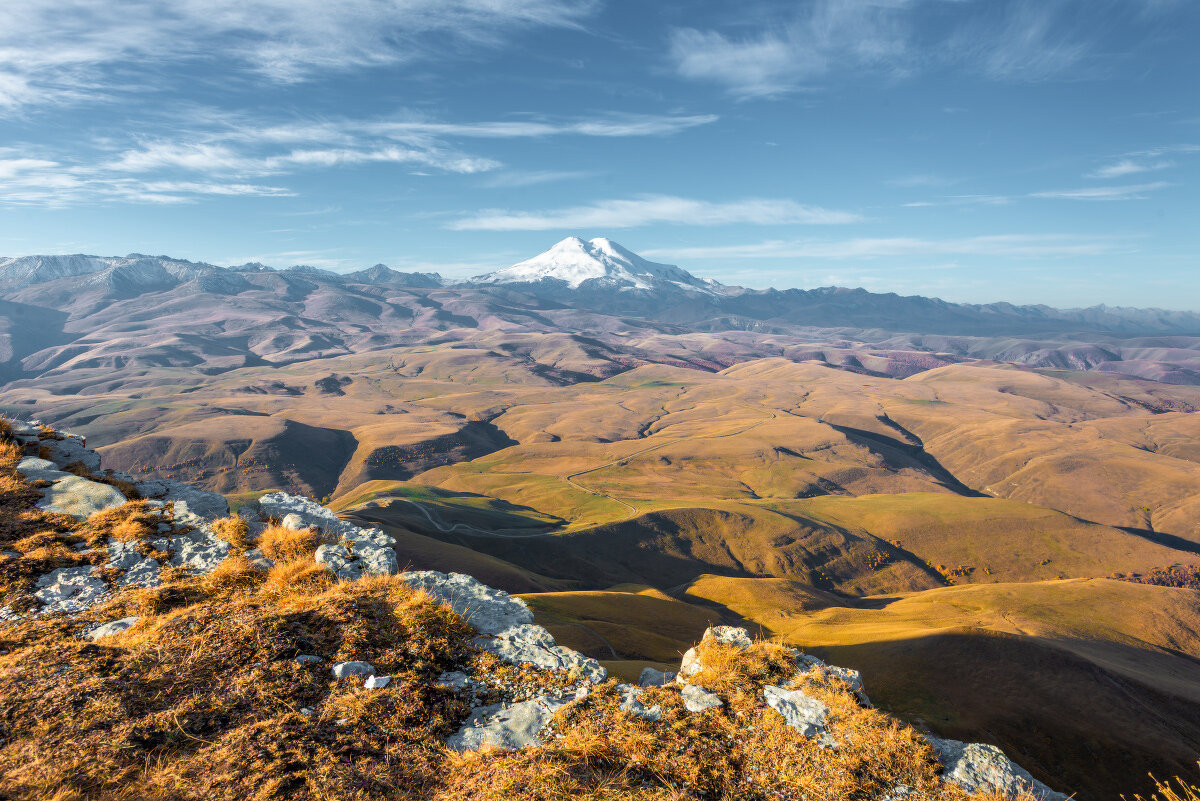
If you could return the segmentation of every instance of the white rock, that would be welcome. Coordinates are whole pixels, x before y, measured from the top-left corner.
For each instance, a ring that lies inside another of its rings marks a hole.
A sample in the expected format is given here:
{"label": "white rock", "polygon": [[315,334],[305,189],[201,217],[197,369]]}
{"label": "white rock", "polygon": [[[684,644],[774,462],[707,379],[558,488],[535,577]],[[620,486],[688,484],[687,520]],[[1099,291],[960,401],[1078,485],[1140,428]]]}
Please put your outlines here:
{"label": "white rock", "polygon": [[993,745],[976,743],[972,744],[926,736],[944,769],[942,777],[945,781],[955,784],[972,793],[994,793],[1003,797],[1013,798],[1026,791],[1045,801],[1066,801],[1068,796],[1053,790],[1033,777],[1025,770],[1007,758],[1001,749]]}
{"label": "white rock", "polygon": [[821,702],[808,696],[800,690],[788,690],[767,684],[763,690],[767,705],[783,716],[787,725],[796,730],[805,738],[816,738],[820,747],[836,747],[836,741],[826,730],[829,711],[827,706]]}
{"label": "white rock", "polygon": [[864,705],[868,707],[872,706],[871,702],[865,691],[860,672],[855,670],[833,665],[829,665],[814,656],[797,652],[797,665],[802,665],[809,669],[818,669],[824,671],[827,675],[845,683]]}
{"label": "white rock", "polygon": [[299,514],[293,513],[289,513],[282,519],[281,524],[283,528],[295,531],[300,531],[308,528],[303,519]]}
{"label": "white rock", "polygon": [[688,684],[682,688],[681,695],[684,701],[685,708],[690,712],[696,713],[723,706],[723,702],[716,694],[708,692],[700,687]]}
{"label": "white rock", "polygon": [[412,587],[424,590],[437,600],[446,604],[481,633],[487,635],[497,634],[513,627],[533,623],[533,615],[523,600],[511,597],[507,592],[490,587],[467,575],[456,573],[447,574],[434,571],[413,571],[402,574],[402,579]]}
{"label": "white rock", "polygon": [[373,675],[368,677],[364,683],[364,689],[380,689],[385,688],[391,683],[391,676],[381,676]]}
{"label": "white rock", "polygon": [[552,635],[543,627],[532,624],[524,624],[509,628],[491,637],[478,637],[474,642],[481,648],[494,654],[504,660],[517,665],[527,665],[575,675],[578,679],[597,684],[607,679],[607,670],[596,660],[585,656],[571,649],[557,645]]}
{"label": "white rock", "polygon": [[331,669],[335,678],[340,679],[352,675],[363,675],[370,676],[375,674],[375,668],[368,663],[362,662],[338,662]]}
{"label": "white rock", "polygon": [[127,630],[137,623],[140,619],[139,617],[131,616],[103,624],[88,632],[86,636],[93,641],[118,634]]}
{"label": "white rock", "polygon": [[171,566],[186,566],[199,573],[209,573],[229,556],[231,547],[229,543],[214,534],[206,524],[181,536],[174,536],[169,539],[169,549],[172,555],[170,561]]}

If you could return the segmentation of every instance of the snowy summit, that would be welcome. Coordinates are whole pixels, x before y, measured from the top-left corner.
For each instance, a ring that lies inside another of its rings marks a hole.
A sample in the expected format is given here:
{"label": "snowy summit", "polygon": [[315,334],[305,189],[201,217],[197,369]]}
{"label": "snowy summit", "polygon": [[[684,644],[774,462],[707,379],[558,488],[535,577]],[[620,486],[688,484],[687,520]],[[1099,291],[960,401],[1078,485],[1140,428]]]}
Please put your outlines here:
{"label": "snowy summit", "polygon": [[552,280],[565,282],[570,288],[610,288],[622,290],[651,290],[670,284],[686,289],[711,293],[719,286],[713,282],[699,279],[677,266],[650,262],[606,238],[594,238],[588,241],[572,236],[561,241],[540,255],[506,268],[472,279],[480,283],[529,283]]}

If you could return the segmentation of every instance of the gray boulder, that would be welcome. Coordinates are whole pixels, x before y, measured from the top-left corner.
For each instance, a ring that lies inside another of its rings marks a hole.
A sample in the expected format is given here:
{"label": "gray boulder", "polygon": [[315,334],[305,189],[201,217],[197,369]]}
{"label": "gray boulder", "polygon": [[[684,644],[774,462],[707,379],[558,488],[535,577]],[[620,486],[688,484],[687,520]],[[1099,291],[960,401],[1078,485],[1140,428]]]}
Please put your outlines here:
{"label": "gray boulder", "polygon": [[682,688],[681,693],[685,707],[689,712],[697,713],[723,706],[723,701],[715,694],[707,691],[697,686],[688,684]]}
{"label": "gray boulder", "polygon": [[1027,792],[1044,801],[1066,801],[1069,796],[1051,789],[1006,757],[1002,750],[993,745],[976,743],[972,744],[925,736],[943,767],[942,780],[958,785],[970,793],[994,793],[1005,798],[1015,798],[1023,793]]}
{"label": "gray boulder", "polygon": [[103,624],[89,631],[86,636],[93,641],[118,634],[127,630],[137,623],[140,619],[139,617],[131,616]]}
{"label": "gray boulder", "polygon": [[836,741],[826,730],[829,711],[826,705],[808,696],[799,690],[788,690],[768,684],[763,690],[767,705],[784,717],[786,724],[807,738],[816,738],[820,747],[836,747]]}
{"label": "gray boulder", "polygon": [[360,675],[371,676],[375,674],[375,668],[367,662],[351,661],[353,662],[339,662],[332,666],[331,670],[335,678],[340,679],[353,675]]}
{"label": "gray boulder", "polygon": [[672,672],[668,672],[660,671],[650,667],[643,669],[639,676],[638,683],[641,687],[660,686],[664,686],[672,683],[675,679],[676,674]]}

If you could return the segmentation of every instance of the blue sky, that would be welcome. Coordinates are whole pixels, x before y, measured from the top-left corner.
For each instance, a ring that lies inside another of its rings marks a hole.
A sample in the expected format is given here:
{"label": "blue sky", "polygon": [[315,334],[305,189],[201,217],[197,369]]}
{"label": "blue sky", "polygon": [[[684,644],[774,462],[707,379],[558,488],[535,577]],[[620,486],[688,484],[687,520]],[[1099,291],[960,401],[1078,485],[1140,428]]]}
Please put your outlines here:
{"label": "blue sky", "polygon": [[958,300],[1200,309],[1200,102],[1200,4],[1189,0],[807,0],[803,2],[627,2],[596,0],[10,0],[0,7],[0,255],[144,252],[228,264],[250,261],[353,269],[378,263],[463,277],[521,261],[568,235],[609,237],[652,259],[676,263],[701,276],[754,287],[845,285]]}

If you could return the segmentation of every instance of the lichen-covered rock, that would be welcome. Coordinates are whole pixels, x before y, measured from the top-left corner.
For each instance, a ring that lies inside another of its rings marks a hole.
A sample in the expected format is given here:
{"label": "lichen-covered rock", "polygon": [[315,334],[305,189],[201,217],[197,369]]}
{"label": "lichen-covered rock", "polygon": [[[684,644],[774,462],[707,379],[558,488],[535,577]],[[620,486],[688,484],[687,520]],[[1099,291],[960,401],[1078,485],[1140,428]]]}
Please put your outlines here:
{"label": "lichen-covered rock", "polygon": [[475,643],[481,648],[513,664],[520,665],[526,664],[570,675],[590,683],[598,683],[607,679],[607,670],[596,660],[585,656],[574,650],[557,645],[552,635],[543,627],[532,624],[524,624],[507,629],[493,636],[476,638]]}
{"label": "lichen-covered rock", "polygon": [[543,743],[538,735],[559,709],[569,702],[587,696],[588,688],[582,688],[572,694],[559,696],[547,695],[519,703],[500,703],[481,707],[473,711],[459,731],[446,741],[447,747],[460,751],[476,751],[491,747],[511,751]]}
{"label": "lichen-covered rock", "polygon": [[182,482],[166,479],[154,479],[135,483],[135,489],[143,498],[160,500],[166,503],[174,504],[176,521],[184,524],[197,525],[189,519],[189,515],[200,521],[210,520],[229,515],[228,501],[220,494],[205,491]]}
{"label": "lichen-covered rock", "polygon": [[723,706],[723,701],[715,694],[694,685],[689,684],[682,687],[681,694],[685,707],[689,712],[696,713]]}
{"label": "lichen-covered rock", "polygon": [[231,547],[229,543],[215,535],[205,526],[182,535],[169,538],[169,548],[172,555],[170,561],[170,565],[187,567],[198,573],[209,573],[229,556]]}
{"label": "lichen-covered rock", "polygon": [[34,596],[44,605],[43,612],[50,613],[58,612],[75,613],[82,611],[107,598],[110,592],[110,586],[95,575],[97,568],[93,565],[71,568],[59,568],[39,578]]}
{"label": "lichen-covered rock", "polygon": [[765,699],[768,706],[783,716],[787,725],[794,729],[807,738],[815,738],[821,747],[836,747],[836,741],[826,730],[829,712],[828,707],[823,703],[808,696],[800,690],[789,690],[768,684],[763,689]]}
{"label": "lichen-covered rock", "polygon": [[93,641],[118,634],[127,630],[137,623],[140,619],[139,617],[131,616],[103,624],[87,632],[86,636]]}
{"label": "lichen-covered rock", "polygon": [[657,723],[662,717],[661,706],[647,706],[643,704],[640,697],[643,691],[643,687],[625,684],[618,684],[615,689],[622,699],[619,709],[641,718]]}
{"label": "lichen-covered rock", "polygon": [[93,474],[101,471],[101,458],[95,451],[87,448],[85,440],[80,436],[66,432],[59,431],[59,435],[63,439],[45,439],[40,441],[41,446],[47,450],[49,460],[61,467],[76,464],[80,464]]}
{"label": "lichen-covered rock", "polygon": [[993,793],[1005,798],[1015,798],[1026,792],[1046,801],[1065,801],[1069,797],[1051,789],[1008,758],[1001,749],[993,745],[976,743],[970,744],[959,741],[925,736],[944,768],[942,778],[972,793]]}

